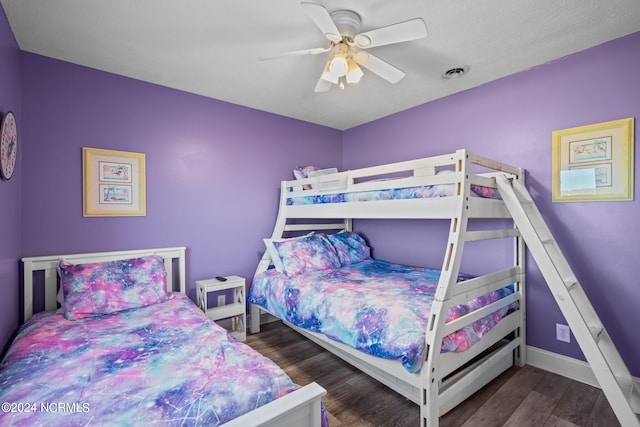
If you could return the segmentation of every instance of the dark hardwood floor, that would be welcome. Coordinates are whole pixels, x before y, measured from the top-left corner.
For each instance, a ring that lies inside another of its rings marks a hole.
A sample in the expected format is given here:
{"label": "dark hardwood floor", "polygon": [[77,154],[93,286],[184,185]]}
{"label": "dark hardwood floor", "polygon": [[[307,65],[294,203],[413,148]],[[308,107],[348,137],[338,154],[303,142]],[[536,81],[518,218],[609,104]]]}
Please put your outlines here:
{"label": "dark hardwood floor", "polygon": [[[440,426],[447,427],[461,426],[468,427],[506,426],[565,427],[577,426],[600,427],[620,426],[601,390],[527,365],[523,368],[513,367],[440,419]],[[280,365],[296,383],[303,385],[315,381],[328,391],[323,400],[328,413],[331,427],[372,426],[420,426],[418,406],[359,371],[281,323],[273,322],[262,326],[262,333],[247,336],[246,343]]]}

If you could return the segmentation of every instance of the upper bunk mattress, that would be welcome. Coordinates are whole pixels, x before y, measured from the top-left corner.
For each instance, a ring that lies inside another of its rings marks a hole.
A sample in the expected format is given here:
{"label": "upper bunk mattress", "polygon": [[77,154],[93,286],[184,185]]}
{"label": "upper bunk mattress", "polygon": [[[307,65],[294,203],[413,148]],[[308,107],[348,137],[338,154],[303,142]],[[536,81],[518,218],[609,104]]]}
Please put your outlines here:
{"label": "upper bunk mattress", "polygon": [[[338,269],[321,271],[309,271],[299,275],[289,277],[272,269],[256,275],[248,296],[250,302],[259,305],[278,317],[304,329],[325,334],[330,338],[377,357],[399,360],[408,372],[419,371],[425,356],[425,337],[432,305],[440,274],[437,269],[408,267],[381,260],[368,259],[361,262],[344,266]],[[480,340],[482,336],[495,326],[509,310],[517,307],[513,304],[495,312],[443,338],[442,352],[464,351]],[[447,318],[447,322],[458,318],[478,308],[483,307],[513,293],[513,286],[508,286],[450,309]],[[459,281],[472,277],[460,274]]]}
{"label": "upper bunk mattress", "polygon": [[[323,204],[353,202],[361,202],[383,200],[416,199],[447,197],[456,195],[456,186],[453,184],[439,184],[433,185],[362,191],[330,193],[325,193],[306,196],[289,197],[286,201],[287,205],[298,205]],[[472,195],[487,198],[496,199],[500,198],[495,188],[474,185],[471,185]]]}
{"label": "upper bunk mattress", "polygon": [[275,363],[228,335],[226,330],[210,321],[189,299],[180,294],[171,294],[170,299],[161,303],[111,314],[70,321],[52,311],[37,314],[25,324],[0,366],[0,401],[11,404],[0,415],[0,425],[40,426],[67,425],[219,425],[293,391],[298,388]]}

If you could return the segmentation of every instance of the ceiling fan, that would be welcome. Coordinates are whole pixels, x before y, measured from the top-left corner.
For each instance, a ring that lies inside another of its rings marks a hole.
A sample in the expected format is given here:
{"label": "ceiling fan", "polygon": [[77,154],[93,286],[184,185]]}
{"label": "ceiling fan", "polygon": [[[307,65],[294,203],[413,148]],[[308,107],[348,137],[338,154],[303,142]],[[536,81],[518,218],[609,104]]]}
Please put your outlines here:
{"label": "ceiling fan", "polygon": [[361,32],[361,16],[352,10],[335,10],[331,12],[321,5],[302,1],[301,5],[315,24],[330,42],[330,46],[307,49],[283,53],[259,58],[261,61],[289,56],[310,55],[320,54],[331,52],[315,88],[315,92],[326,92],[334,85],[338,85],[343,90],[346,84],[357,83],[364,74],[360,66],[374,73],[391,83],[396,83],[405,77],[405,73],[387,62],[373,55],[365,50],[376,47],[414,40],[426,37],[427,33],[425,23],[421,18],[417,18],[368,31]]}

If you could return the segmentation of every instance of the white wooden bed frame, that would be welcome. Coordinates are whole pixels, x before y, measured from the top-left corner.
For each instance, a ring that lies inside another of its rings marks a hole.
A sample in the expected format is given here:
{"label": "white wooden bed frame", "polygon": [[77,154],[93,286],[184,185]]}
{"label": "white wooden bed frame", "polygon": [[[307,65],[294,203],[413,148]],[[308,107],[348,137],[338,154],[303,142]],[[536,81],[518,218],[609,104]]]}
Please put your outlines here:
{"label": "white wooden bed frame", "polygon": [[[282,182],[280,204],[272,239],[312,230],[352,230],[352,219],[366,218],[387,219],[450,219],[450,231],[426,337],[427,355],[420,372],[411,374],[404,369],[399,362],[371,356],[334,341],[321,334],[307,331],[285,322],[289,326],[420,406],[422,427],[437,427],[439,417],[460,403],[515,363],[522,367],[526,362],[525,344],[524,242],[516,228],[470,231],[466,228],[470,219],[512,218],[503,201],[472,196],[470,184],[497,188],[493,176],[504,173],[515,179],[524,181],[524,170],[475,155],[466,150],[459,150],[451,154],[319,176],[302,180]],[[441,184],[454,183],[456,196],[420,199],[386,200],[307,205],[287,205],[287,198],[330,193],[341,193],[416,186]],[[457,283],[464,243],[499,238],[513,239],[514,263],[510,268]],[[515,301],[519,308],[506,316],[478,343],[462,353],[441,353],[441,344],[443,337]],[[444,325],[449,308],[512,283],[516,284],[514,294]],[[251,333],[259,332],[262,314],[269,314],[259,306],[251,305]],[[257,268],[256,274],[266,271],[272,261],[266,251]],[[411,175],[390,181],[371,179],[395,173]],[[434,174],[439,169],[454,169],[456,173]],[[319,218],[331,223],[317,224]],[[308,183],[312,189],[302,189]]]}
{"label": "white wooden bed frame", "polygon": [[[34,273],[44,272],[45,300],[45,310],[54,310],[57,306],[56,296],[58,287],[57,267],[60,257],[71,263],[86,263],[108,261],[145,256],[154,254],[163,257],[167,276],[167,290],[185,293],[185,247],[165,248],[77,254],[54,255],[22,258],[24,277],[23,283],[24,293],[24,321],[30,319],[33,314],[34,290]],[[321,398],[327,391],[314,382],[280,398],[224,424],[231,427],[260,426],[298,426],[321,427]],[[174,264],[177,260],[177,271],[174,275]],[[178,277],[178,284],[174,283],[174,277]]]}

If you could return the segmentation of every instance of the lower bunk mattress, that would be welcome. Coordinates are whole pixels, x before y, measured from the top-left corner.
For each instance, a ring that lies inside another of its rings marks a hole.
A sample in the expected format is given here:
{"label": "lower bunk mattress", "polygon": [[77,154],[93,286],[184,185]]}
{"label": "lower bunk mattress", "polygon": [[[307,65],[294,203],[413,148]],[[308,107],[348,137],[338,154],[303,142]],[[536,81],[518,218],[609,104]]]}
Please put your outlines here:
{"label": "lower bunk mattress", "polygon": [[209,320],[186,296],[174,292],[167,301],[145,307],[71,321],[53,311],[37,314],[24,325],[0,366],[0,401],[10,403],[0,414],[0,425],[40,426],[71,425],[200,425],[217,426],[289,393],[299,388],[274,362],[228,335],[227,331]]}
{"label": "lower bunk mattress", "polygon": [[[322,333],[329,337],[373,356],[399,360],[408,372],[418,372],[425,357],[425,337],[440,271],[435,269],[409,267],[382,260],[367,259],[361,262],[344,266],[339,269],[307,272],[294,276],[287,276],[272,269],[256,275],[248,296],[250,302],[260,306],[281,319],[308,330]],[[511,310],[516,308],[515,302],[445,337],[442,343],[442,352],[462,352],[474,345]],[[507,286],[450,309],[446,321],[451,321],[513,293],[513,286]],[[458,281],[470,279],[468,275],[460,275]]]}

